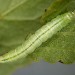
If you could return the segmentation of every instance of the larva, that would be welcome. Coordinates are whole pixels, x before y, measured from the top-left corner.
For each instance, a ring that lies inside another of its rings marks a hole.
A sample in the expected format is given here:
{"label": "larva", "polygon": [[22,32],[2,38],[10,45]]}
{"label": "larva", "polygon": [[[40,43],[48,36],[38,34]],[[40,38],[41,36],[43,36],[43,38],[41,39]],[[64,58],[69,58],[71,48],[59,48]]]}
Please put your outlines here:
{"label": "larva", "polygon": [[12,62],[18,59],[19,58],[25,57],[29,54],[31,53],[44,42],[49,38],[50,38],[56,33],[64,27],[68,25],[68,23],[70,23],[74,17],[75,16],[75,12],[69,12],[67,13],[66,13],[62,15],[57,16],[57,17],[50,22],[49,22],[45,25],[35,32],[35,34],[34,34],[20,46],[16,48],[16,49],[9,52],[1,56],[0,57],[0,63]]}

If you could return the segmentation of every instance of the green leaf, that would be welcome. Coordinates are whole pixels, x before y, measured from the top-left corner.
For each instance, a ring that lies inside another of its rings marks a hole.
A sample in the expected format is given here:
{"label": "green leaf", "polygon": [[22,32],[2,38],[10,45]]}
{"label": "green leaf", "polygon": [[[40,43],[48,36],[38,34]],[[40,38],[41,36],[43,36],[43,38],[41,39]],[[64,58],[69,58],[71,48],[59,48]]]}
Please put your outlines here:
{"label": "green leaf", "polygon": [[[42,1],[44,0],[35,0],[37,1],[33,0],[5,0],[7,1],[3,0],[0,0],[0,12],[1,10],[0,14],[1,18],[0,16],[1,19],[10,20],[33,20],[37,18],[43,14],[44,9],[50,5],[51,0],[47,1],[47,0]],[[2,7],[3,7],[3,8],[2,9]]]}
{"label": "green leaf", "polygon": [[[47,9],[45,10],[45,13],[42,15],[42,17],[41,17],[41,22],[45,23],[45,22],[49,22],[51,19],[55,18],[57,15],[61,14],[62,12],[67,11],[69,6],[70,7],[70,10],[73,10],[73,8],[72,8],[73,7],[74,1],[73,0],[56,0],[50,5],[50,7],[47,8]],[[72,7],[71,6],[72,6]],[[72,9],[71,8],[72,8]]]}

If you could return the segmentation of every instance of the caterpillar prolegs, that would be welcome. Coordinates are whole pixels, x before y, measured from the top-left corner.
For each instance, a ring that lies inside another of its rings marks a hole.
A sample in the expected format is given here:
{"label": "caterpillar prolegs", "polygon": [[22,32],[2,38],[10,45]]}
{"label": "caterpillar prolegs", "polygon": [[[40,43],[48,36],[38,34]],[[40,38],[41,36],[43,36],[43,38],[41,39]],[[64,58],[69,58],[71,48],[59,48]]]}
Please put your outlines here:
{"label": "caterpillar prolegs", "polygon": [[74,20],[75,15],[75,11],[73,12],[68,12],[62,15],[60,15],[55,18],[50,22],[49,22],[45,25],[35,32],[35,34],[34,34],[20,46],[18,47],[14,50],[10,51],[7,53],[1,56],[0,57],[0,63],[12,62],[19,58],[22,58],[24,56],[25,57],[29,54],[31,53],[44,42],[49,38],[50,38],[60,30],[64,27],[68,25],[72,20],[73,18]]}

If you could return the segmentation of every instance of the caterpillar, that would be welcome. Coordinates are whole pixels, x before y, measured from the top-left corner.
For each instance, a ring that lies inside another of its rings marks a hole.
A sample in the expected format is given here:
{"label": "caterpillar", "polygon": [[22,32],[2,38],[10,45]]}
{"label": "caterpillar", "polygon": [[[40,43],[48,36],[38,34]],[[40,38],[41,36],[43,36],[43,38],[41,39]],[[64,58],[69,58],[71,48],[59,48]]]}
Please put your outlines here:
{"label": "caterpillar", "polygon": [[68,25],[72,20],[73,18],[74,20],[75,15],[75,11],[73,12],[68,12],[64,14],[60,15],[55,18],[50,21],[52,22],[49,22],[38,30],[32,35],[30,37],[28,40],[24,41],[24,43],[22,43],[22,45],[11,51],[10,51],[7,53],[1,56],[0,57],[0,63],[3,63],[12,62],[20,58],[25,57],[29,54],[31,53],[37,48],[43,43],[43,42],[48,41],[46,40],[50,38],[64,27]]}

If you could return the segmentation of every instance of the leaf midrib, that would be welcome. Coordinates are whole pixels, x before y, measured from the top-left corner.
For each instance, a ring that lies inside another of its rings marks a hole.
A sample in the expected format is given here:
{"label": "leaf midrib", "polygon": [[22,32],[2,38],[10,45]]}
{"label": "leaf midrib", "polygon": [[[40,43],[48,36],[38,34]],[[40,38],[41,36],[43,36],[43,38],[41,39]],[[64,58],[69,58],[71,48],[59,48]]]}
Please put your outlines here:
{"label": "leaf midrib", "polygon": [[3,18],[14,10],[16,9],[25,3],[27,0],[25,0],[21,2],[15,6],[10,9],[9,9],[3,13],[1,15],[0,20],[2,16],[2,18]]}

